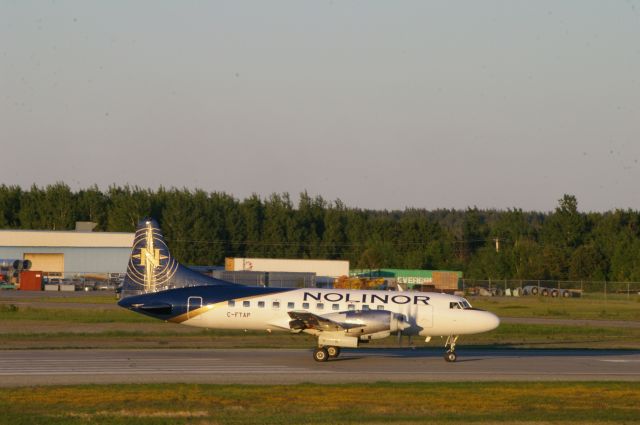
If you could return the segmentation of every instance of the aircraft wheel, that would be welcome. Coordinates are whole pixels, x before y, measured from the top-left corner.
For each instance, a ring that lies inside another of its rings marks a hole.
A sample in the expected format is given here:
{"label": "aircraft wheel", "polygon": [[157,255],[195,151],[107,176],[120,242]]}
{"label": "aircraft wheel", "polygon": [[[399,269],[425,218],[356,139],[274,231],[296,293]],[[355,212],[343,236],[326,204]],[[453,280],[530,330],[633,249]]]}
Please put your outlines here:
{"label": "aircraft wheel", "polygon": [[328,348],[327,346],[327,351],[330,358],[335,358],[339,356],[341,351],[340,348],[340,347],[333,346],[329,346]]}
{"label": "aircraft wheel", "polygon": [[314,350],[313,354],[314,360],[320,362],[324,362],[328,360],[329,356],[327,349],[323,347],[319,347]]}
{"label": "aircraft wheel", "polygon": [[457,356],[455,352],[453,351],[447,351],[444,356],[445,360],[448,362],[455,362],[457,358]]}

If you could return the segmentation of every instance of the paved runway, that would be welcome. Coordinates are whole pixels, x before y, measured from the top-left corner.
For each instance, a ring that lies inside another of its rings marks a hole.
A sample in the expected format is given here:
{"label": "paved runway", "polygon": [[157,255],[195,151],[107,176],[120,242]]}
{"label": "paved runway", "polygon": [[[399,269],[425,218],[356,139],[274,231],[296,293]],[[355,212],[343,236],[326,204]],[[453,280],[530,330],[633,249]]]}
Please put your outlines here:
{"label": "paved runway", "polygon": [[459,349],[457,363],[446,363],[442,357],[442,350],[428,349],[367,349],[345,350],[339,359],[323,363],[312,361],[311,350],[289,349],[230,349],[226,350],[36,350],[0,351],[0,386],[107,383],[156,383],[160,382],[211,383],[289,384],[307,382],[318,383],[438,381],[460,382],[497,380],[520,381],[555,381],[608,380],[640,381],[640,351],[608,350],[567,350]]}

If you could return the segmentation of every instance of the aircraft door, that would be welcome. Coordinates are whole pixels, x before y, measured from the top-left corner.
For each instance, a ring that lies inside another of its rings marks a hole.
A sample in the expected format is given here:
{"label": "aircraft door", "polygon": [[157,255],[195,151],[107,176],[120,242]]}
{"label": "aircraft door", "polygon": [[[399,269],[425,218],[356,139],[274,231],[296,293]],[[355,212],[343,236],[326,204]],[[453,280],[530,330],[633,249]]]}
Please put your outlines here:
{"label": "aircraft door", "polygon": [[201,308],[203,303],[203,298],[198,296],[193,296],[188,298],[187,303],[187,317],[188,319],[195,318],[193,319],[201,317],[200,316],[199,314],[194,314],[193,312]]}

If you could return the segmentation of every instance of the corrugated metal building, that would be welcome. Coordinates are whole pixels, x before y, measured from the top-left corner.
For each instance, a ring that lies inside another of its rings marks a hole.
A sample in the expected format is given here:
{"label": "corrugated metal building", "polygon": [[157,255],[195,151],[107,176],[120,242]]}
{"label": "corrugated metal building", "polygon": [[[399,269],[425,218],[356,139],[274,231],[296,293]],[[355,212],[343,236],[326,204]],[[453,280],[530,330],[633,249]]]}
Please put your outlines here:
{"label": "corrugated metal building", "polygon": [[225,271],[249,271],[272,272],[285,272],[314,273],[319,277],[328,277],[335,278],[349,275],[349,261],[337,260],[294,259],[244,258],[225,258]]}
{"label": "corrugated metal building", "polygon": [[76,275],[90,273],[125,273],[133,241],[134,233],[71,231],[0,230],[0,258],[30,259],[32,263],[31,269],[41,271],[47,276],[71,277]]}
{"label": "corrugated metal building", "polygon": [[234,271],[216,270],[209,273],[212,277],[234,283],[251,286],[273,287],[292,288],[316,287],[316,277],[315,273],[296,272],[271,272],[249,271]]}

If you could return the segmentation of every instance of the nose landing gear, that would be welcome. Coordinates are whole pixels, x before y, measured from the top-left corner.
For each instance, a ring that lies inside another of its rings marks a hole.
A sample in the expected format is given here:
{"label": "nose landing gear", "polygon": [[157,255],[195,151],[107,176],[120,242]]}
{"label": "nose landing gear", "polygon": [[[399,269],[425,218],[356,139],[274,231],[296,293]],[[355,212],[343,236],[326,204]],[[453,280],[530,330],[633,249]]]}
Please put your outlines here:
{"label": "nose landing gear", "polygon": [[460,337],[451,335],[447,338],[447,340],[445,344],[445,349],[447,349],[446,353],[444,355],[444,359],[448,362],[454,362],[457,360],[457,356],[455,352],[455,348],[457,340]]}

